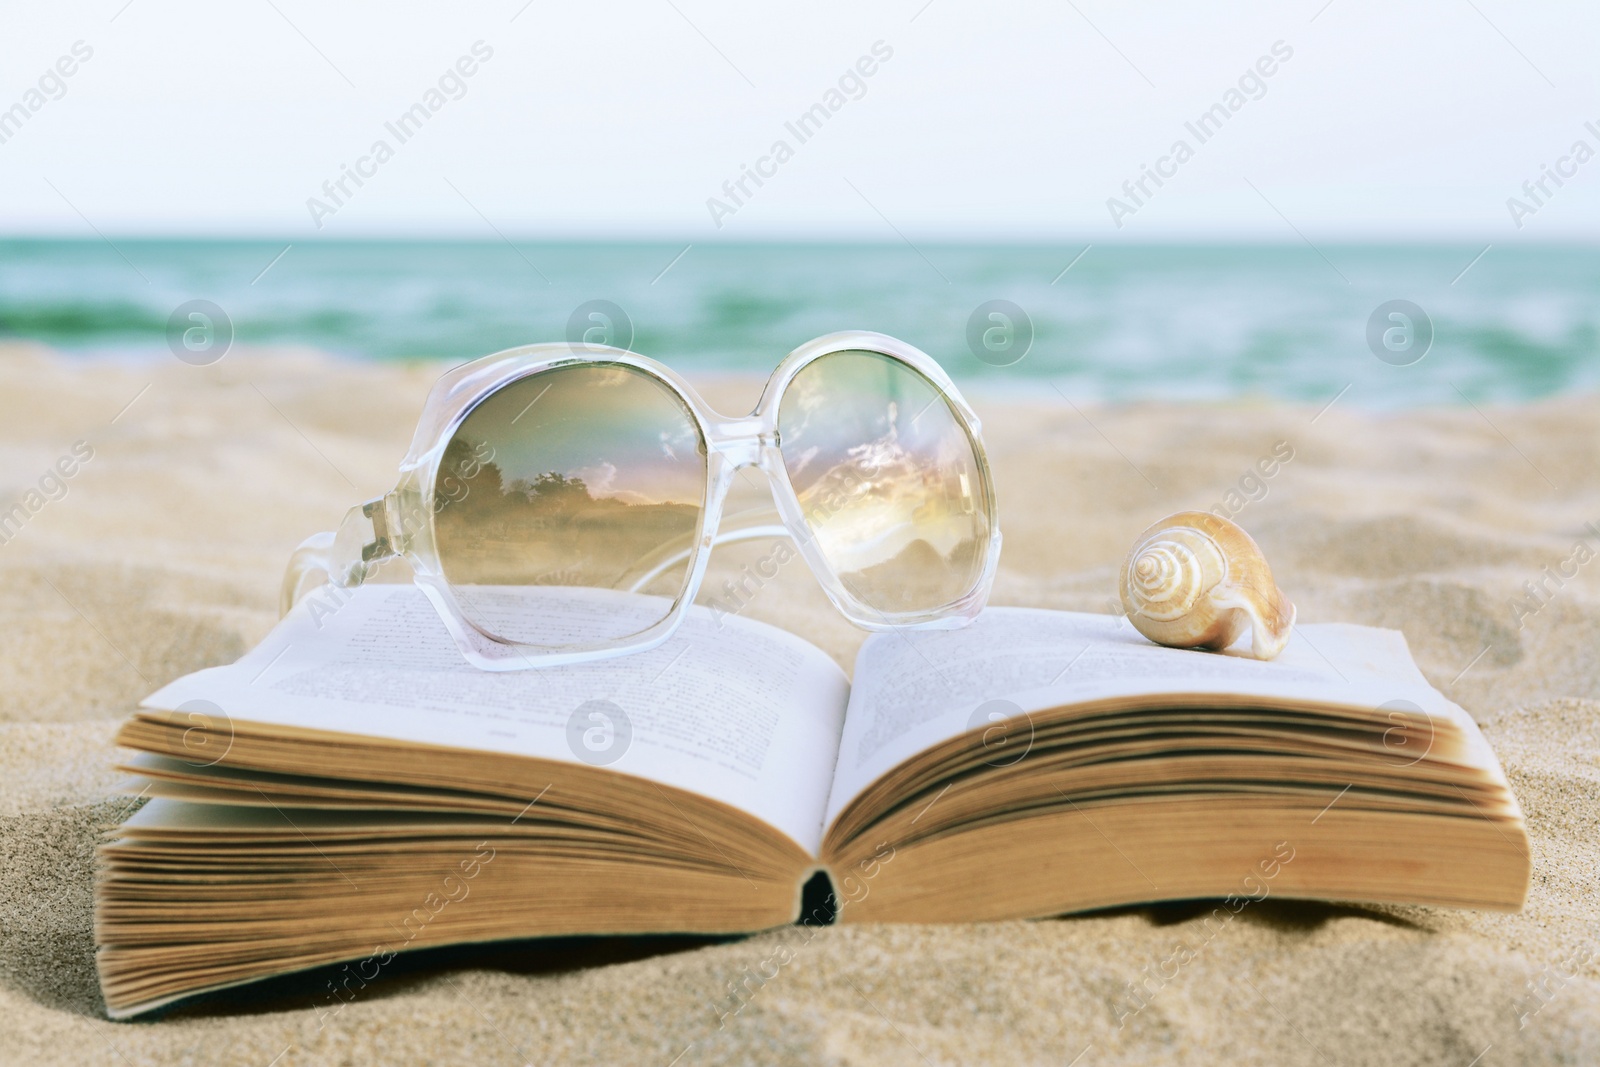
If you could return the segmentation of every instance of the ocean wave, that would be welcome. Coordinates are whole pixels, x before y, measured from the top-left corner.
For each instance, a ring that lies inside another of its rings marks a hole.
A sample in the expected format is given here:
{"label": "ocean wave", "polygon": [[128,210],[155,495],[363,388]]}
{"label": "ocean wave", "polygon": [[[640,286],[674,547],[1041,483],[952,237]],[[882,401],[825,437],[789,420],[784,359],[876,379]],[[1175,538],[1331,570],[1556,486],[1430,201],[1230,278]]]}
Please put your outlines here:
{"label": "ocean wave", "polygon": [[[172,310],[191,298],[211,299],[227,311],[239,345],[306,345],[356,357],[466,359],[517,344],[567,338],[576,309],[598,299],[623,309],[612,340],[693,372],[767,372],[795,344],[840,328],[874,329],[902,337],[936,356],[957,379],[1003,387],[1049,379],[1070,396],[1087,400],[1261,395],[1320,402],[1349,386],[1352,401],[1373,405],[1508,400],[1600,388],[1600,315],[1590,297],[1600,283],[1600,250],[1562,246],[1480,250],[1469,247],[1330,247],[1078,246],[573,244],[430,242],[119,241],[0,241],[0,336],[36,340],[70,351],[124,349],[160,359]],[[1432,339],[1423,357],[1409,364],[1375,355],[1368,338],[1369,318],[1395,298],[1422,307]],[[1028,344],[1023,359],[995,361],[972,347],[971,319],[996,298],[1023,309]]]}

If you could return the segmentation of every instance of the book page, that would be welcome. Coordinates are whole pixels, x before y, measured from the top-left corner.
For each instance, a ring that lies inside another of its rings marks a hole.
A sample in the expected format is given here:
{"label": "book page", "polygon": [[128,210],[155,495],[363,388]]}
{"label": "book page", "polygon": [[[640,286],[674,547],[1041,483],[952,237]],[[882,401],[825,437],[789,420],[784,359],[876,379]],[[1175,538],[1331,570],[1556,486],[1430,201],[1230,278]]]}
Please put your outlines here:
{"label": "book page", "polygon": [[[902,631],[874,634],[859,653],[828,813],[829,821],[873,781],[915,754],[974,728],[988,701],[1025,713],[1109,699],[1136,698],[1158,706],[1162,696],[1217,695],[1221,707],[1237,697],[1343,705],[1371,712],[1390,701],[1402,700],[1461,726],[1476,746],[1483,742],[1470,717],[1431,687],[1414,664],[1402,635],[1397,632],[1344,624],[1298,626],[1286,649],[1272,661],[1261,661],[1231,650],[1225,653],[1171,649],[1150,643],[1120,617],[1022,608],[988,608],[967,628],[950,631]],[[1495,766],[1486,746],[1470,758]]]}
{"label": "book page", "polygon": [[170,684],[143,702],[145,708],[182,711],[188,701],[209,701],[234,722],[252,721],[596,765],[691,791],[750,812],[816,855],[848,691],[847,678],[826,654],[791,634],[764,624],[694,607],[672,639],[656,649],[586,664],[502,672],[480,671],[464,661],[430,602],[412,585],[371,585],[340,593],[334,608],[316,594],[303,600],[257,647],[233,665],[203,670]]}

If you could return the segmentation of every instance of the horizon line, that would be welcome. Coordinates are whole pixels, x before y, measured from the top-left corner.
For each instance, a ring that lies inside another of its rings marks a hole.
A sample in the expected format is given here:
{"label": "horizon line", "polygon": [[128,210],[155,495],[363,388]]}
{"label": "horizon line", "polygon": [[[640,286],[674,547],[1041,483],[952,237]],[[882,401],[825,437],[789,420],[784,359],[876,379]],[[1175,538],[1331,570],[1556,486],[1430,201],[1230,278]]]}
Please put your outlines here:
{"label": "horizon line", "polygon": [[[899,248],[907,244],[902,240],[876,237],[787,234],[771,234],[696,241],[681,234],[622,234],[611,232],[588,234],[511,234],[507,238],[447,232],[379,232],[349,235],[294,235],[280,231],[247,231],[204,233],[147,230],[113,231],[103,235],[57,232],[0,232],[0,244],[57,243],[103,244],[108,235],[127,242],[208,244],[245,243],[312,245],[413,244],[503,245],[509,240],[532,245],[689,246],[712,249],[733,246],[761,246]],[[1101,251],[1158,248],[1304,249],[1306,241],[1291,237],[1190,235],[1092,241],[1082,236],[947,235],[920,238],[918,243],[933,247],[1067,248],[1089,246]],[[1319,244],[1342,248],[1457,248],[1489,243],[1499,252],[1557,248],[1600,248],[1600,234],[1525,240],[1504,244],[1489,240],[1485,234],[1442,234],[1396,237],[1320,237]]]}

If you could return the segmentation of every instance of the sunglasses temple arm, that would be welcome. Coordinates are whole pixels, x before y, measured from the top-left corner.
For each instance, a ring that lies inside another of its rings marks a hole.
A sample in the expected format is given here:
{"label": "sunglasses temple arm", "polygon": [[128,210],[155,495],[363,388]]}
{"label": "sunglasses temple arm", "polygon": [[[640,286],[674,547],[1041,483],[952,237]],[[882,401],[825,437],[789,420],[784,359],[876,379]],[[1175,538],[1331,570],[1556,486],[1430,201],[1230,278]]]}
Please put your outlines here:
{"label": "sunglasses temple arm", "polygon": [[[792,539],[792,533],[787,527],[776,521],[760,521],[776,519],[776,512],[768,507],[739,515],[730,516],[727,525],[714,536],[712,546],[751,540],[777,538]],[[629,592],[640,592],[656,578],[692,557],[696,548],[692,542],[681,547],[667,547],[666,554],[646,562],[647,570],[629,585]]]}
{"label": "sunglasses temple arm", "polygon": [[[351,588],[361,585],[379,561],[395,555],[388,536],[384,497],[350,508],[336,532],[324,532],[312,535],[300,544],[290,557],[280,591],[280,614],[285,614],[312,588],[324,583],[339,588]],[[325,581],[308,583],[308,579],[318,573]]]}

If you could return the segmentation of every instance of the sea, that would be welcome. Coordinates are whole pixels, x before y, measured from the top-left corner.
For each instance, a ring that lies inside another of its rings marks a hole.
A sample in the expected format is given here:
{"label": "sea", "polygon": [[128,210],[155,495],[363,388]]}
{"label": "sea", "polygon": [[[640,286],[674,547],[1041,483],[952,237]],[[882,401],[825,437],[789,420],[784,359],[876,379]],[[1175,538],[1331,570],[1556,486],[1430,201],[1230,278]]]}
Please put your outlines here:
{"label": "sea", "polygon": [[352,359],[461,361],[520,344],[583,338],[615,344],[669,363],[689,375],[767,372],[790,350],[814,336],[850,328],[895,334],[934,356],[964,387],[1092,402],[1256,397],[1317,404],[1341,401],[1373,408],[1520,402],[1554,395],[1600,391],[1600,248],[1572,245],[1188,245],[636,242],[167,240],[101,237],[0,241],[0,338],[36,341],[73,355],[156,360],[186,357],[184,347],[229,342],[222,350],[315,348]]}

